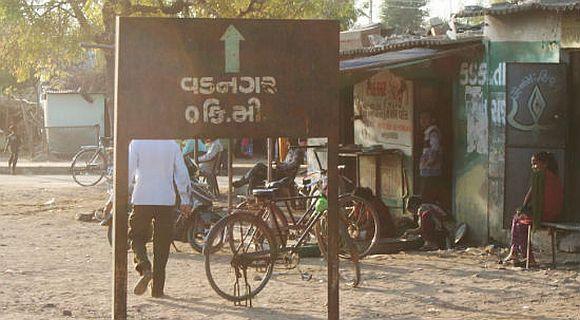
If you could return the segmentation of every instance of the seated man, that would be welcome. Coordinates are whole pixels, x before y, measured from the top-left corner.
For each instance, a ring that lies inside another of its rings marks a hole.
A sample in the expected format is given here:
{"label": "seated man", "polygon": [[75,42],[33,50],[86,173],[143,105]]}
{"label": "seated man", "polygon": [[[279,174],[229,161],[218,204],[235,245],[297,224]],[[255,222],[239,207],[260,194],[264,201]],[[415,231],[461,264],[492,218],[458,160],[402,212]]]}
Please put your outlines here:
{"label": "seated man", "polygon": [[198,158],[197,161],[201,174],[208,174],[212,173],[214,166],[215,162],[217,159],[217,155],[224,150],[224,149],[221,143],[218,138],[214,140],[207,138],[209,139],[205,139],[205,145],[209,147],[207,147],[207,152]]}
{"label": "seated man", "polygon": [[418,227],[405,232],[406,235],[415,234],[419,234],[425,242],[423,249],[426,250],[433,250],[446,248],[449,235],[448,229],[445,225],[445,220],[447,217],[447,213],[437,205],[429,203],[423,203],[420,198],[414,196],[409,199],[407,210],[417,215],[418,222]]}
{"label": "seated man", "polygon": [[[277,162],[275,167],[272,172],[274,181],[287,177],[293,177],[296,173],[304,159],[304,148],[298,147],[295,140],[289,142],[291,146],[284,161],[280,163]],[[258,163],[240,179],[233,183],[234,188],[238,188],[248,184],[248,189],[252,190],[262,183],[263,181],[267,179],[267,166],[262,163]]]}

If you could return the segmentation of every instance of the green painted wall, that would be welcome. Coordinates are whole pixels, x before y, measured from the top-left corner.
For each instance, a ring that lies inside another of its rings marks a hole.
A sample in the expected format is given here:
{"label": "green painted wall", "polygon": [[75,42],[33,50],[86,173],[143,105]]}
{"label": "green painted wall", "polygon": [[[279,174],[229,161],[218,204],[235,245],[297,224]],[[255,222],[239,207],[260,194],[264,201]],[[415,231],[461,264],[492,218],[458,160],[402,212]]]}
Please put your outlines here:
{"label": "green painted wall", "polygon": [[503,225],[504,205],[504,193],[510,190],[504,190],[505,168],[505,118],[506,110],[505,95],[506,91],[505,80],[505,62],[560,62],[560,47],[557,41],[499,42],[491,42],[487,45],[486,61],[488,68],[488,94],[487,98],[489,107],[489,190],[488,196],[490,237],[495,240],[505,241],[509,230],[504,229]]}
{"label": "green painted wall", "polygon": [[483,61],[483,54],[481,56],[465,59],[459,64],[458,76],[453,85],[453,114],[454,136],[453,200],[453,211],[457,221],[466,223],[469,228],[469,239],[476,243],[484,243],[487,239],[487,195],[488,191],[487,170],[487,119],[486,105],[483,99],[487,73],[486,65]]}
{"label": "green painted wall", "polygon": [[505,62],[559,62],[559,43],[552,41],[509,42],[486,42],[486,50],[481,56],[465,58],[460,62],[453,90],[454,110],[453,114],[455,146],[454,150],[453,191],[453,211],[457,221],[468,223],[471,240],[477,243],[484,243],[490,240],[506,241],[508,231],[503,228],[505,168],[505,116],[506,112],[505,95]]}

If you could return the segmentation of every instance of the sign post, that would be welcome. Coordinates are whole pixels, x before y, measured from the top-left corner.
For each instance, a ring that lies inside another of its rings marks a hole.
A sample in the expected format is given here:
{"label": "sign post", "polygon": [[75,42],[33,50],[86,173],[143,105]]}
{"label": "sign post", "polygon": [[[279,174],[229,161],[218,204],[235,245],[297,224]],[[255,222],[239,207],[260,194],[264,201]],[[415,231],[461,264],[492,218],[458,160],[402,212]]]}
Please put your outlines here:
{"label": "sign post", "polygon": [[329,254],[328,317],[338,319],[338,269],[337,172],[336,168],[338,129],[339,82],[338,59],[339,25],[337,21],[306,20],[179,19],[122,17],[117,19],[115,119],[115,183],[113,319],[126,319],[127,257],[128,144],[133,139],[190,139],[196,137],[222,138],[309,137],[327,137],[329,142]]}

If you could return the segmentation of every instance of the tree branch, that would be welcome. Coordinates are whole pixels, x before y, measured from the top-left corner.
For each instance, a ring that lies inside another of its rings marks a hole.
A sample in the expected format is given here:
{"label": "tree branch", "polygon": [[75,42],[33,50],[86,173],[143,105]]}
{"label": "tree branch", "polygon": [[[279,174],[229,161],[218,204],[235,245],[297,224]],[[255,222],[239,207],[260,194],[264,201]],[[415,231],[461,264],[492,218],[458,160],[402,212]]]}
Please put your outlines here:
{"label": "tree branch", "polygon": [[239,12],[237,16],[239,18],[241,18],[249,14],[255,12],[260,10],[255,6],[258,4],[260,4],[260,8],[262,3],[263,5],[264,0],[251,0],[246,9]]}
{"label": "tree branch", "polygon": [[82,30],[86,35],[90,35],[93,33],[92,30],[91,26],[82,9],[77,0],[69,0],[69,4],[74,14],[74,16],[77,20]]}

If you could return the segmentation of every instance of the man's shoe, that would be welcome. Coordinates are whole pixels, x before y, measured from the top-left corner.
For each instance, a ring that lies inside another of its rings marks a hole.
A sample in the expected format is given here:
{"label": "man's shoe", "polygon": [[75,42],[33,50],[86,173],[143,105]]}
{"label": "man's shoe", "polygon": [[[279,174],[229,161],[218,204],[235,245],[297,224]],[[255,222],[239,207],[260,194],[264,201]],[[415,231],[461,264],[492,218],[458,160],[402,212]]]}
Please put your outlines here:
{"label": "man's shoe", "polygon": [[145,271],[139,280],[136,284],[134,288],[134,294],[139,295],[141,295],[145,293],[149,284],[152,279],[152,275],[151,271]]}

